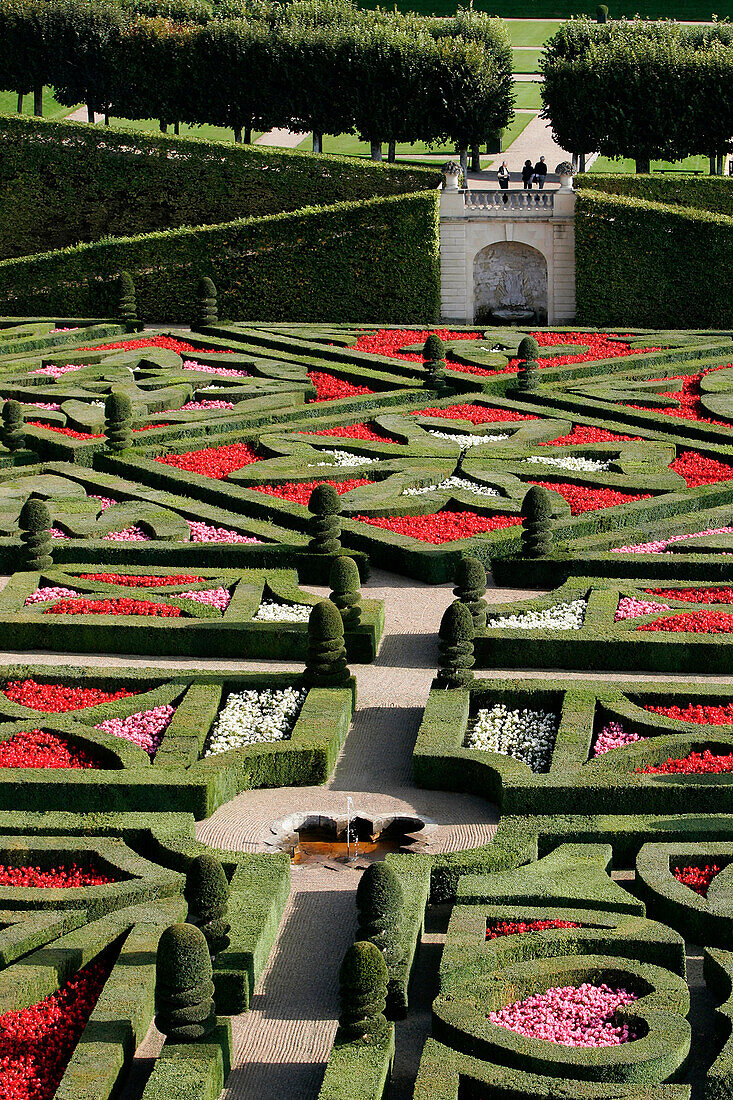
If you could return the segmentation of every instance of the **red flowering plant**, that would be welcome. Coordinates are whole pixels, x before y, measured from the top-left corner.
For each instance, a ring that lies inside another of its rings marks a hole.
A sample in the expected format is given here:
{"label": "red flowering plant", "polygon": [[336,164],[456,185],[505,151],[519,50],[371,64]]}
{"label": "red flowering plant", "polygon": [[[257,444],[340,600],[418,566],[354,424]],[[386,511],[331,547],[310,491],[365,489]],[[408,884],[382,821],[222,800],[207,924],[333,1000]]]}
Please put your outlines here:
{"label": "red flowering plant", "polygon": [[91,863],[85,866],[81,866],[73,862],[69,865],[62,864],[45,870],[39,866],[28,864],[19,866],[11,865],[0,865],[0,886],[23,888],[56,889],[74,889],[112,884],[118,879]]}
{"label": "red flowering plant", "polygon": [[185,471],[191,472],[218,479],[224,479],[231,473],[259,460],[256,450],[248,443],[238,443],[214,447],[210,447],[180,454],[168,454],[155,457],[157,462]]}
{"label": "red flowering plant", "polygon": [[701,897],[706,898],[711,883],[724,867],[715,863],[713,864],[678,866],[673,869],[673,874],[677,881],[692,890]]}
{"label": "red flowering plant", "polygon": [[641,404],[638,397],[633,401],[624,401],[623,404],[630,408],[646,412],[653,412],[662,416],[678,418],[698,423],[727,428],[732,427],[730,422],[709,416],[703,404],[703,395],[702,382],[706,376],[717,371],[730,368],[733,364],[724,364],[690,375],[671,375],[664,379],[660,378],[650,380],[654,382],[681,381],[682,385],[679,390],[672,389],[659,391],[658,396],[669,398],[674,403],[660,408],[656,403],[651,406]]}
{"label": "red flowering plant", "polygon": [[174,605],[127,598],[102,598],[98,599],[79,597],[66,597],[55,602],[45,609],[43,614],[85,615],[92,614],[123,616],[179,617],[184,613],[179,607]]}
{"label": "red flowering plant", "polygon": [[9,681],[2,690],[4,695],[13,702],[30,709],[55,713],[63,713],[80,710],[116,700],[133,696],[138,693],[121,689],[111,692],[92,687],[80,687],[55,683],[40,683],[31,678]]}
{"label": "red flowering plant", "polygon": [[98,769],[102,765],[92,756],[82,749],[71,745],[59,735],[39,728],[21,732],[12,737],[0,742],[0,768]]}
{"label": "red flowering plant", "polygon": [[562,928],[579,928],[583,926],[579,923],[558,918],[551,918],[547,919],[513,920],[487,920],[486,939],[491,940],[511,935],[543,931]]}

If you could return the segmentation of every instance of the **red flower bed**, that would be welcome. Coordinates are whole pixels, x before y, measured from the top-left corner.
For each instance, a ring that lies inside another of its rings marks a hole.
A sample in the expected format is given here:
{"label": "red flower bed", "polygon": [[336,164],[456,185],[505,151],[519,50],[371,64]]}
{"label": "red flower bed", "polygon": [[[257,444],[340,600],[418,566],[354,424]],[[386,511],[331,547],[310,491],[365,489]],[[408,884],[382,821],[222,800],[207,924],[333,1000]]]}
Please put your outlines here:
{"label": "red flower bed", "polygon": [[115,956],[108,950],[62,985],[57,992],[30,1007],[0,1015],[0,1094],[4,1100],[53,1100],[68,1063],[111,972]]}
{"label": "red flower bed", "polygon": [[133,350],[146,347],[159,347],[174,351],[180,355],[184,353],[215,354],[235,354],[231,349],[209,348],[196,347],[189,343],[169,336],[157,336],[153,337],[143,337],[117,341],[92,347],[86,347],[79,349],[92,351],[121,349],[128,350]]}
{"label": "red flower bed", "polygon": [[667,632],[686,632],[698,634],[725,634],[733,632],[733,614],[724,612],[704,611],[696,611],[658,619],[636,627],[636,631]]}
{"label": "red flower bed", "polygon": [[710,885],[712,881],[722,869],[717,864],[701,866],[690,866],[673,869],[674,877],[681,883],[689,888],[702,897],[706,897]]}
{"label": "red flower bed", "polygon": [[423,344],[429,335],[436,334],[445,342],[459,340],[477,340],[483,338],[483,332],[456,332],[446,329],[415,330],[385,329],[361,334],[354,346],[357,350],[388,357],[422,363],[424,359],[421,353],[401,353],[400,348],[417,344]]}
{"label": "red flower bed", "polygon": [[692,722],[698,724],[706,724],[721,725],[733,723],[733,703],[714,705],[703,705],[691,703],[684,707],[680,707],[676,705],[666,706],[656,706],[645,703],[644,710],[666,716],[678,721]]}
{"label": "red flower bed", "polygon": [[386,517],[370,517],[359,515],[352,518],[368,524],[437,545],[448,542],[467,538],[480,533],[498,530],[521,524],[521,517],[507,514],[483,515],[467,511],[461,512],[444,511],[431,515],[396,516]]}
{"label": "red flower bed", "polygon": [[308,376],[315,386],[317,391],[316,402],[329,401],[347,397],[372,394],[374,391],[365,386],[358,386],[326,372],[316,371],[309,371]]}
{"label": "red flower bed", "polygon": [[85,573],[79,575],[80,579],[89,580],[136,588],[138,587],[149,588],[205,581],[204,577],[195,575],[147,576],[117,574],[113,573]]}
{"label": "red flower bed", "polygon": [[690,376],[681,375],[671,376],[667,379],[655,379],[651,381],[682,380],[682,392],[662,391],[662,395],[677,401],[679,405],[662,408],[651,409],[642,405],[627,403],[627,407],[647,412],[651,411],[663,415],[686,419],[691,421],[730,428],[729,422],[706,417],[701,402],[701,391],[700,382],[704,376],[712,371],[723,369],[731,364],[724,364]]}
{"label": "red flower bed", "polygon": [[486,939],[491,940],[510,935],[536,931],[542,931],[557,928],[578,928],[583,926],[578,923],[555,918],[555,919],[520,921],[509,921],[501,920],[487,921]]}
{"label": "red flower bed", "polygon": [[688,487],[710,484],[733,479],[733,467],[709,457],[704,456],[696,451],[684,451],[669,465],[670,469],[684,477]]}
{"label": "red flower bed", "polygon": [[692,752],[685,758],[670,758],[662,765],[648,765],[643,768],[637,769],[638,773],[653,774],[721,774],[733,771],[733,752],[728,754],[714,754],[706,748],[702,753]]}
{"label": "red flower bed", "polygon": [[103,433],[94,434],[81,432],[68,428],[41,422],[32,421],[28,421],[27,425],[41,428],[62,434],[68,437],[80,440],[88,440],[96,438],[103,438]]}
{"label": "red flower bed", "polygon": [[605,429],[582,425],[574,425],[570,433],[550,441],[538,444],[541,446],[563,446],[613,442],[641,441],[641,437],[620,434]]}
{"label": "red flower bed", "polygon": [[232,472],[260,460],[254,448],[244,442],[217,447],[211,447],[181,454],[170,454],[156,457],[156,461],[179,469],[204,475],[213,478],[222,479]]}
{"label": "red flower bed", "polygon": [[397,440],[365,423],[357,423],[344,427],[335,427],[309,432],[299,433],[305,435],[311,435],[358,439],[367,441],[397,443]]}
{"label": "red flower bed", "polygon": [[733,602],[733,588],[725,587],[723,588],[692,588],[646,589],[645,591],[649,594],[691,603],[716,604],[723,603],[728,604]]}
{"label": "red flower bed", "polygon": [[29,678],[21,681],[10,681],[3,690],[4,694],[14,702],[33,709],[56,713],[78,710],[123,698],[134,696],[138,693],[121,689],[111,693],[97,688],[68,687],[62,684],[40,684]]}
{"label": "red flower bed", "polygon": [[530,414],[520,413],[512,410],[497,408],[492,409],[482,405],[472,404],[457,404],[446,407],[435,407],[409,412],[413,416],[426,416],[453,419],[467,420],[476,425],[489,422],[514,422],[536,420],[540,417]]}
{"label": "red flower bed", "polygon": [[47,889],[54,888],[68,889],[111,884],[117,880],[94,866],[80,867],[75,862],[68,866],[60,865],[44,871],[40,867],[27,865],[19,867],[0,865],[0,885],[5,886],[26,888],[30,887]]}
{"label": "red flower bed", "polygon": [[543,481],[532,481],[528,483],[539,485],[558,493],[569,503],[572,516],[589,511],[599,510],[620,505],[625,503],[649,498],[652,494],[631,494],[605,488],[596,488],[578,485],[567,482]]}
{"label": "red flower bed", "polygon": [[368,478],[352,478],[342,482],[326,481],[315,481],[299,483],[290,482],[280,484],[252,486],[251,489],[306,506],[312,492],[319,484],[328,484],[333,486],[339,495],[343,494],[354,488],[364,485],[374,484]]}
{"label": "red flower bed", "polygon": [[68,614],[73,615],[100,614],[124,616],[181,617],[180,607],[164,604],[121,597],[108,599],[64,598],[46,609],[43,614]]}
{"label": "red flower bed", "polygon": [[0,742],[0,767],[19,768],[97,768],[101,766],[82,749],[73,747],[57,735],[38,729],[18,733],[8,740]]}

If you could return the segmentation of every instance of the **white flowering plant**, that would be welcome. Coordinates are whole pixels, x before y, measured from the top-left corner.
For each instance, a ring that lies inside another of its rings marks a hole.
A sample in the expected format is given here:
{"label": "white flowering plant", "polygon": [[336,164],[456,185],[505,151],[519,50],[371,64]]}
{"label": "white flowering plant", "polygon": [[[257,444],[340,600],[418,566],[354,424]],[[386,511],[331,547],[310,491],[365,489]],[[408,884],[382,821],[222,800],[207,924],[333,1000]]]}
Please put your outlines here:
{"label": "white flowering plant", "polygon": [[487,622],[487,629],[503,628],[525,630],[543,629],[548,630],[574,630],[582,627],[587,607],[587,599],[577,599],[572,601],[561,603],[544,609],[520,612],[490,618]]}
{"label": "white flowering plant", "polygon": [[307,693],[303,690],[287,688],[282,690],[254,689],[230,694],[211,731],[203,755],[208,757],[253,744],[278,742],[289,738]]}
{"label": "white flowering plant", "polygon": [[572,471],[581,472],[592,472],[605,471],[611,468],[612,462],[588,458],[584,456],[569,456],[557,457],[535,455],[523,460],[530,464],[540,464],[553,466]]}
{"label": "white flowering plant", "polygon": [[429,434],[437,438],[443,439],[457,444],[463,448],[478,446],[491,442],[507,440],[510,436],[506,433],[500,434],[489,434],[483,435],[468,433],[447,432],[436,429],[428,429]]}
{"label": "white flowering plant", "polygon": [[426,486],[411,486],[403,489],[402,495],[421,495],[439,491],[454,490],[459,490],[478,495],[496,497],[500,496],[499,491],[491,487],[468,479],[453,475],[439,483]]}
{"label": "white flowering plant", "polygon": [[308,463],[309,467],[313,466],[318,467],[327,467],[331,466],[344,467],[359,467],[373,464],[379,460],[375,458],[357,454],[341,449],[324,449],[319,451],[319,455],[331,457],[333,462],[319,462],[314,464]]}
{"label": "white flowering plant", "polygon": [[275,622],[308,623],[312,609],[311,605],[281,603],[266,598],[261,603],[252,621],[259,622]]}
{"label": "white flowering plant", "polygon": [[517,708],[511,709],[503,704],[496,704],[491,708],[479,710],[465,737],[464,746],[468,748],[494,752],[510,756],[526,764],[535,772],[545,772],[549,769],[558,729],[558,716],[551,712]]}

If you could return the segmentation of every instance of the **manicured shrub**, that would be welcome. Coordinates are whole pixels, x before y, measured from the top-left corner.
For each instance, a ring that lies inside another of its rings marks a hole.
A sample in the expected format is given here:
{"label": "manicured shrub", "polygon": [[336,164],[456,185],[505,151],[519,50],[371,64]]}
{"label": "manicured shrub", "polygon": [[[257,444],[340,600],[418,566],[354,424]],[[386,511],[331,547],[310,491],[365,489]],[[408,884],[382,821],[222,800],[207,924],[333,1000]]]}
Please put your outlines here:
{"label": "manicured shrub", "polygon": [[139,321],[137,315],[137,307],[134,283],[130,273],[123,270],[119,275],[117,281],[118,303],[116,312],[122,322],[131,328],[139,327]]}
{"label": "manicured shrub", "polygon": [[22,507],[19,517],[19,524],[21,544],[18,568],[22,571],[36,571],[50,568],[52,564],[51,514],[46,504],[41,500],[31,497]]}
{"label": "manicured shrub", "polygon": [[196,297],[196,317],[191,325],[192,331],[199,331],[207,326],[215,324],[218,320],[217,291],[214,283],[210,278],[204,277],[199,280]]}
{"label": "manicured shrub", "polygon": [[348,682],[350,674],[347,664],[343,624],[340,611],[330,600],[324,600],[315,606],[310,615],[308,627],[308,646],[304,679],[309,686],[339,686]]}
{"label": "manicured shrub", "polygon": [[431,333],[426,339],[423,348],[423,357],[426,363],[435,362],[442,362],[445,358],[445,347],[441,338],[436,333]]}
{"label": "manicured shrub", "polygon": [[474,664],[474,631],[473,620],[469,607],[456,600],[446,611],[442,618],[439,630],[439,664],[437,679],[440,685],[446,687],[461,687],[467,685],[473,678],[472,668]]}
{"label": "manicured shrub", "polygon": [[404,901],[404,893],[399,879],[393,868],[385,862],[378,862],[370,865],[363,874],[357,889],[356,898],[359,926],[356,938],[373,944],[381,951],[388,969],[401,960],[405,951],[400,940],[400,922]]}
{"label": "manicured shrub", "polygon": [[123,392],[115,391],[107,396],[105,403],[105,438],[110,451],[123,451],[130,445],[132,438],[132,421],[133,409],[130,397]]}
{"label": "manicured shrub", "polygon": [[517,359],[525,361],[536,360],[540,352],[540,347],[538,341],[532,335],[523,337],[518,346]]}
{"label": "manicured shrub", "polygon": [[212,965],[206,938],[200,929],[190,924],[175,924],[165,930],[159,942],[156,960],[155,1023],[170,1044],[201,1041],[211,1033],[216,1023],[213,995]]}
{"label": "manicured shrub", "polygon": [[310,536],[309,550],[320,553],[334,553],[340,550],[341,521],[338,517],[342,507],[339,495],[333,485],[322,483],[313,488],[308,504],[308,509],[311,514],[308,521],[307,529]]}
{"label": "manicured shrub", "polygon": [[524,497],[521,510],[522,518],[522,530],[521,537],[522,553],[525,557],[536,558],[545,556],[551,552],[552,547],[554,519],[552,514],[553,498],[551,491],[542,486],[533,485]]}
{"label": "manicured shrub", "polygon": [[356,563],[352,557],[342,556],[335,559],[330,572],[329,583],[331,588],[330,599],[335,605],[339,609],[345,630],[356,627],[360,623],[362,608],[359,571]]}
{"label": "manicured shrub", "polygon": [[2,409],[2,418],[0,424],[0,442],[11,452],[25,448],[24,417],[22,405],[17,400],[9,399],[4,402]]}
{"label": "manicured shrub", "polygon": [[465,557],[460,560],[456,568],[454,594],[462,604],[466,605],[471,613],[475,633],[486,628],[487,616],[487,605],[483,597],[486,591],[487,583],[487,577],[485,568],[482,562],[473,557]]}
{"label": "manicured shrub", "polygon": [[387,967],[381,952],[374,944],[368,941],[358,941],[349,948],[344,958],[339,974],[341,1001],[341,1010],[339,1018],[339,1030],[343,1039],[352,1040],[375,1034],[387,1024],[384,1014],[387,988]]}
{"label": "manicured shrub", "polygon": [[520,341],[518,352],[519,364],[517,374],[517,388],[521,391],[529,391],[537,389],[539,385],[539,366],[537,359],[539,352],[539,345],[535,337],[527,336]]}
{"label": "manicured shrub", "polygon": [[187,871],[184,896],[188,904],[187,922],[200,928],[206,939],[212,960],[229,946],[230,940],[228,935],[231,926],[226,919],[229,894],[229,886],[222,864],[211,853],[203,853],[192,860]]}

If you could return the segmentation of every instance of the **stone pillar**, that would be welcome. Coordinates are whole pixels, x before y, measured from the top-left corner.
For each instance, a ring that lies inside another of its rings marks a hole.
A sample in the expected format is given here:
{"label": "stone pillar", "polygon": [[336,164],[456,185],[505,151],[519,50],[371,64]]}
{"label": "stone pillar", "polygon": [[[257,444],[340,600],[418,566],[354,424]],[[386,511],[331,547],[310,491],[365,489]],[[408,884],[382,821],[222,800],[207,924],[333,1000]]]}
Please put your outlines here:
{"label": "stone pillar", "polygon": [[470,275],[472,279],[472,257],[468,256],[467,230],[468,226],[465,209],[465,191],[457,189],[443,189],[440,193],[440,249],[441,271],[441,320],[464,324],[471,324],[467,266],[471,264]]}
{"label": "stone pillar", "polygon": [[574,190],[562,190],[555,191],[554,198],[553,221],[553,275],[548,297],[552,300],[551,315],[547,317],[549,323],[555,325],[574,320],[576,311],[575,288],[575,213],[576,195]]}

